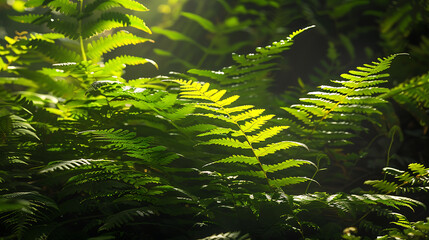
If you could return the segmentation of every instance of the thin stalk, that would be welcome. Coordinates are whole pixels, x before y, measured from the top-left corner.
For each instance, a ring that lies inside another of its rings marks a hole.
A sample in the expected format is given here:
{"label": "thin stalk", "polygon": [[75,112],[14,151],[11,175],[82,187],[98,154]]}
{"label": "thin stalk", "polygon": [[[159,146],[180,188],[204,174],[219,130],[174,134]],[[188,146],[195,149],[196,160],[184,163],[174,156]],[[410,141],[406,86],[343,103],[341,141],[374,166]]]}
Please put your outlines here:
{"label": "thin stalk", "polygon": [[[316,168],[316,170],[311,178],[313,181],[315,177],[320,170],[319,165],[320,167],[320,159],[322,158],[318,157],[316,161],[317,161]],[[305,194],[307,194],[312,181],[309,181],[305,190]]]}
{"label": "thin stalk", "polygon": [[[234,123],[238,128],[245,138],[247,143],[248,143],[253,154],[257,160],[259,164],[260,168],[264,175],[265,180],[266,179],[268,186],[272,187],[272,185],[271,185],[266,172],[263,167],[262,163],[257,155],[256,156],[255,150],[252,145],[247,135],[238,123],[239,122],[234,121]],[[224,107],[217,104],[216,101],[212,100],[211,96],[208,96],[204,93],[202,93],[206,98],[216,104],[217,107],[223,110],[223,111],[228,117],[228,118],[232,119],[232,116],[228,113],[227,112]]]}
{"label": "thin stalk", "polygon": [[[82,34],[82,19],[80,18],[79,17],[78,24],[79,42],[80,46],[81,54],[83,61],[87,61],[87,58],[84,46]],[[85,0],[80,0],[79,14],[80,13],[82,13],[83,9],[83,1]]]}
{"label": "thin stalk", "polygon": [[[388,167],[390,162],[390,153],[393,145],[394,139],[394,138],[396,131],[393,131],[390,143],[388,149],[386,159],[386,166],[384,167]],[[386,176],[388,175],[384,174],[384,176],[383,180],[386,180]]]}

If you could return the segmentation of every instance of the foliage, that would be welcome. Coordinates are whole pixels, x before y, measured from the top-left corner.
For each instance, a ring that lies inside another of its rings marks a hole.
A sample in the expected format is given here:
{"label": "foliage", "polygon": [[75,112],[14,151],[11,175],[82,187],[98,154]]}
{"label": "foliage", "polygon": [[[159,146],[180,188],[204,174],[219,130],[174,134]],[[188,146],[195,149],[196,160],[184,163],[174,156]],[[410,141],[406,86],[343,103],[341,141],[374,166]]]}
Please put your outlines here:
{"label": "foliage", "polygon": [[[414,238],[427,238],[427,222],[423,222],[429,171],[421,159],[410,159],[406,171],[394,165],[402,153],[394,146],[395,134],[402,135],[407,129],[394,121],[400,117],[390,99],[404,107],[428,130],[427,74],[397,83],[388,81],[388,69],[401,54],[392,54],[340,75],[342,79],[325,82],[333,72],[342,71],[338,49],[345,48],[351,60],[358,54],[352,43],[362,35],[361,29],[348,30],[358,19],[336,26],[346,32],[336,39],[320,18],[325,15],[330,21],[339,21],[359,7],[369,7],[369,1],[326,1],[326,7],[315,1],[262,0],[258,1],[199,1],[196,12],[180,11],[179,19],[194,23],[185,31],[157,27],[149,28],[140,16],[148,11],[145,5],[133,0],[49,1],[29,0],[22,9],[23,13],[11,15],[10,19],[32,27],[41,26],[38,30],[17,32],[14,37],[4,37],[0,51],[0,237],[8,239],[317,239]],[[286,37],[284,25],[300,19],[310,19],[330,41],[328,58],[316,72],[307,64],[310,83],[299,80],[300,87],[290,88],[282,95],[274,95],[278,77],[287,61],[283,54],[294,46],[297,35],[311,34],[313,26],[294,31]],[[171,47],[181,46],[186,56],[161,48],[154,51],[169,58],[168,68],[180,65],[175,72],[164,76],[130,79],[128,65],[157,64],[151,59],[116,51],[122,48],[153,41],[139,34],[149,34],[153,32],[172,40]],[[373,12],[383,27],[385,46],[402,46],[424,56],[425,43],[409,47],[407,26],[418,27],[424,15],[411,19],[405,14],[417,10],[416,2],[400,2],[401,14]],[[232,60],[226,59],[230,53],[249,48],[268,40],[273,43],[247,54],[232,54]],[[369,174],[353,179],[359,171],[378,173],[384,163],[384,180],[368,180]],[[204,6],[214,6],[209,14],[200,13]],[[335,11],[314,12],[314,5]],[[208,33],[206,43],[201,37],[201,31]],[[380,147],[376,140],[391,142]],[[194,1],[179,2],[185,7]],[[216,9],[222,9],[226,14],[217,14]],[[409,211],[424,213],[413,216]],[[250,37],[243,42],[243,33]],[[365,192],[368,184],[374,189]],[[268,16],[285,11],[283,15]],[[303,9],[306,16],[298,15]]]}

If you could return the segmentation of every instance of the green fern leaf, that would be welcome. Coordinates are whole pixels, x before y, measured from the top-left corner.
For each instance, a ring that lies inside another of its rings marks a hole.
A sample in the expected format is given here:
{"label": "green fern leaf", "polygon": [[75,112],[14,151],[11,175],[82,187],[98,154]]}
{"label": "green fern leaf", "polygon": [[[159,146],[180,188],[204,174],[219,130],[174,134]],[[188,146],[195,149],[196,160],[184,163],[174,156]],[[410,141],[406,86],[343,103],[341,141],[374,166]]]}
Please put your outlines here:
{"label": "green fern leaf", "polygon": [[126,66],[127,65],[138,65],[142,64],[149,63],[157,67],[157,64],[153,61],[149,59],[139,57],[123,55],[124,56],[119,56],[106,62],[105,66],[103,71],[107,74],[111,74],[116,76],[120,76],[122,75],[122,71]]}
{"label": "green fern leaf", "polygon": [[50,162],[48,166],[47,166],[41,170],[40,169],[40,173],[44,173],[56,171],[61,170],[69,170],[75,168],[82,167],[80,166],[90,165],[94,163],[109,161],[110,160],[103,160],[83,159],[78,159],[76,160],[58,161]]}
{"label": "green fern leaf", "polygon": [[108,10],[112,8],[118,7],[122,7],[130,10],[143,12],[141,11],[148,11],[148,10],[145,6],[140,3],[136,1],[130,0],[97,0],[92,3],[88,4],[83,11],[89,13],[97,10],[102,11]]}
{"label": "green fern leaf", "polygon": [[264,170],[268,173],[270,173],[286,169],[293,167],[299,167],[299,166],[307,164],[315,166],[316,165],[312,162],[307,160],[300,160],[290,159],[280,163],[271,165],[263,165]]}
{"label": "green fern leaf", "polygon": [[48,3],[47,6],[53,10],[64,14],[68,16],[73,16],[78,14],[77,4],[78,3],[67,0],[53,0]]}
{"label": "green fern leaf", "polygon": [[429,168],[425,168],[423,164],[417,163],[410,163],[408,167],[411,171],[417,175],[423,176],[428,175],[429,175]]}
{"label": "green fern leaf", "polygon": [[146,38],[142,38],[127,32],[121,31],[115,34],[105,37],[93,42],[88,44],[87,49],[87,55],[89,58],[96,59],[100,58],[104,54],[111,51],[116,48],[123,46],[132,44],[134,45],[145,42],[149,41],[154,42],[151,40]]}
{"label": "green fern leaf", "polygon": [[151,30],[147,27],[143,20],[137,17],[132,15],[114,12],[108,12],[102,14],[98,20],[92,23],[89,23],[89,26],[83,30],[82,35],[85,39],[101,33],[108,30],[121,27],[132,27],[143,31],[151,34]]}
{"label": "green fern leaf", "polygon": [[55,18],[51,18],[50,21],[47,21],[47,26],[55,32],[63,34],[67,37],[71,39],[75,40],[79,38],[78,25],[76,22],[68,21],[63,19]]}
{"label": "green fern leaf", "polygon": [[81,59],[80,55],[73,51],[69,49],[62,46],[58,46],[55,42],[50,42],[38,39],[35,39],[30,41],[29,45],[35,47],[37,51],[46,56],[52,59],[56,62],[79,62]]}
{"label": "green fern leaf", "polygon": [[288,177],[284,178],[271,180],[270,178],[269,182],[271,185],[280,188],[289,185],[291,185],[306,182],[310,180],[312,180],[311,179],[304,177]]}
{"label": "green fern leaf", "polygon": [[128,209],[115,214],[111,215],[107,218],[105,222],[99,229],[101,231],[107,231],[121,226],[131,222],[134,221],[134,218],[139,217],[146,217],[151,215],[155,215],[156,213],[155,211],[148,208],[136,208],[132,209]]}
{"label": "green fern leaf", "polygon": [[288,128],[290,128],[286,126],[277,126],[269,128],[268,128],[262,131],[257,134],[248,136],[248,141],[251,143],[257,143],[265,141],[267,139],[272,137],[276,135],[282,131]]}
{"label": "green fern leaf", "polygon": [[404,82],[400,84],[381,96],[383,98],[392,98],[415,117],[419,121],[422,126],[429,126],[429,116],[426,111],[429,107],[429,73],[411,79]]}
{"label": "green fern leaf", "polygon": [[199,134],[198,136],[203,137],[201,136],[216,135],[225,135],[231,133],[229,132],[234,132],[234,133],[236,132],[231,129],[227,128],[217,128],[210,130],[204,133]]}
{"label": "green fern leaf", "polygon": [[250,121],[244,123],[244,125],[240,125],[240,128],[244,131],[242,132],[250,133],[257,130],[275,116],[276,115],[265,115],[257,118],[253,119]]}
{"label": "green fern leaf", "polygon": [[280,150],[284,150],[288,149],[292,147],[301,147],[308,148],[303,144],[298,142],[288,141],[282,141],[284,142],[280,142],[269,144],[265,147],[260,147],[262,148],[255,149],[255,155],[258,157],[260,157],[268,155],[276,152]]}
{"label": "green fern leaf", "polygon": [[[180,84],[182,97],[187,98],[208,101],[208,103],[195,103],[202,108],[219,114],[207,113],[193,114],[197,116],[203,116],[221,120],[225,123],[235,126],[235,128],[220,127],[211,129],[198,135],[200,136],[221,135],[226,135],[230,134],[231,137],[215,139],[211,139],[199,143],[199,145],[218,145],[241,149],[247,149],[254,154],[249,156],[241,155],[235,155],[207,164],[206,166],[216,163],[258,165],[261,171],[253,171],[253,170],[228,173],[227,176],[252,176],[266,179],[270,185],[282,187],[289,184],[293,184],[294,180],[290,179],[289,183],[285,180],[271,183],[267,175],[266,169],[271,169],[273,172],[290,167],[303,165],[305,161],[287,161],[274,165],[263,165],[260,158],[276,152],[282,150],[297,146],[307,147],[305,145],[297,142],[285,141],[272,143],[255,149],[252,144],[260,144],[269,138],[276,136],[282,131],[288,128],[287,126],[276,126],[264,129],[253,135],[246,134],[258,130],[275,116],[273,115],[262,115],[265,109],[253,109],[253,105],[246,105],[237,107],[225,108],[238,99],[237,95],[221,100],[227,91],[214,89],[209,90],[210,84],[207,83],[203,85],[197,82],[181,80],[172,80]],[[244,142],[235,138],[245,139]],[[238,123],[243,121],[248,121],[241,124]],[[300,181],[295,180],[296,184]],[[235,115],[230,114],[235,112]]]}
{"label": "green fern leaf", "polygon": [[235,155],[213,162],[214,163],[242,163],[250,165],[255,165],[259,164],[259,163],[257,159],[258,158],[252,157],[241,155]]}
{"label": "green fern leaf", "polygon": [[33,23],[40,20],[41,21],[43,22],[47,20],[47,15],[41,14],[31,14],[31,13],[29,14],[21,15],[17,16],[13,16],[9,15],[8,17],[13,20],[17,22],[24,23]]}
{"label": "green fern leaf", "polygon": [[364,184],[370,185],[382,192],[388,193],[393,192],[397,191],[395,190],[399,187],[396,183],[385,181],[387,180],[368,180],[364,182],[366,183]]}
{"label": "green fern leaf", "polygon": [[264,109],[252,109],[237,115],[231,115],[231,117],[232,121],[237,122],[241,121],[245,121],[245,120],[254,118],[259,116],[266,110]]}
{"label": "green fern leaf", "polygon": [[251,149],[251,147],[248,142],[241,142],[238,140],[230,138],[223,138],[219,139],[211,139],[208,141],[200,143],[200,145],[220,145],[229,147],[247,149]]}

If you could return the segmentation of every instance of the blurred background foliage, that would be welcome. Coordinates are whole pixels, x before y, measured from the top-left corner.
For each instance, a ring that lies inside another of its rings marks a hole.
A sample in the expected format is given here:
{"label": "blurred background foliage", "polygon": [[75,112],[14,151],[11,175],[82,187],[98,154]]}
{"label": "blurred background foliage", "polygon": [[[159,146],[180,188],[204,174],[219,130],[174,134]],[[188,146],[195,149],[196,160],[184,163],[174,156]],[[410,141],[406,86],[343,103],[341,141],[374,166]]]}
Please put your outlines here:
{"label": "blurred background foliage", "polygon": [[[130,79],[139,76],[153,76],[167,74],[172,71],[185,72],[192,68],[216,70],[231,64],[230,53],[247,53],[258,47],[283,38],[289,33],[297,29],[311,25],[316,25],[316,29],[308,33],[308,37],[300,39],[292,50],[289,57],[284,59],[276,78],[277,84],[273,88],[278,94],[292,86],[299,86],[300,78],[306,84],[314,86],[345,70],[381,56],[404,52],[409,53],[411,57],[400,60],[393,69],[393,76],[397,83],[409,78],[426,73],[429,62],[429,3],[425,0],[400,0],[396,1],[384,0],[326,0],[322,1],[314,0],[303,1],[299,0],[159,0],[144,2],[151,11],[144,13],[145,21],[153,32],[151,38],[156,42],[150,46],[124,48],[114,54],[121,55],[129,52],[147,57],[156,61],[161,69],[137,67],[127,72]],[[0,5],[0,37],[15,35],[15,31],[32,30],[29,24],[23,25],[8,19],[8,15],[18,11],[24,11],[24,0],[1,0]]]}

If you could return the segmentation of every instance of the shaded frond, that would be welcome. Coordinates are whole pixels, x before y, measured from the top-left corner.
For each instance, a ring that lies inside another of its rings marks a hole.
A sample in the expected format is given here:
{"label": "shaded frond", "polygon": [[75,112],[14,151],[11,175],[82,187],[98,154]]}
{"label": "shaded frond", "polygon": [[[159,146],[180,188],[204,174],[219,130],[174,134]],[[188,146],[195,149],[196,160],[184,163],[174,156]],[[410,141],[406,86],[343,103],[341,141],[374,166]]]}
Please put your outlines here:
{"label": "shaded frond", "polygon": [[366,184],[370,185],[380,192],[389,194],[390,193],[394,193],[398,194],[420,192],[424,191],[425,192],[429,192],[429,168],[427,168],[422,164],[416,163],[412,163],[408,165],[408,171],[399,170],[394,168],[388,167],[384,168],[383,172],[395,178],[393,181],[383,180],[371,180],[365,181],[365,185]]}
{"label": "shaded frond", "polygon": [[75,160],[57,161],[50,162],[50,163],[39,172],[41,173],[45,173],[60,170],[68,170],[86,165],[90,165],[94,163],[106,161],[110,161],[108,160],[102,160],[84,159],[79,159]]}
{"label": "shaded frond", "polygon": [[429,73],[411,79],[400,84],[392,89],[381,96],[383,98],[392,98],[398,103],[406,110],[410,112],[420,123],[423,126],[429,126],[429,114],[426,112],[429,108]]}
{"label": "shaded frond", "polygon": [[71,16],[78,14],[78,12],[77,3],[69,0],[55,0],[51,1],[46,5],[50,8],[55,11],[57,11],[66,15]]}
{"label": "shaded frond", "polygon": [[147,216],[156,214],[157,213],[153,210],[146,208],[135,208],[133,209],[128,209],[111,215],[107,218],[105,222],[99,229],[99,230],[104,231],[110,230],[119,227],[128,223],[133,222],[136,217],[145,217]]}

